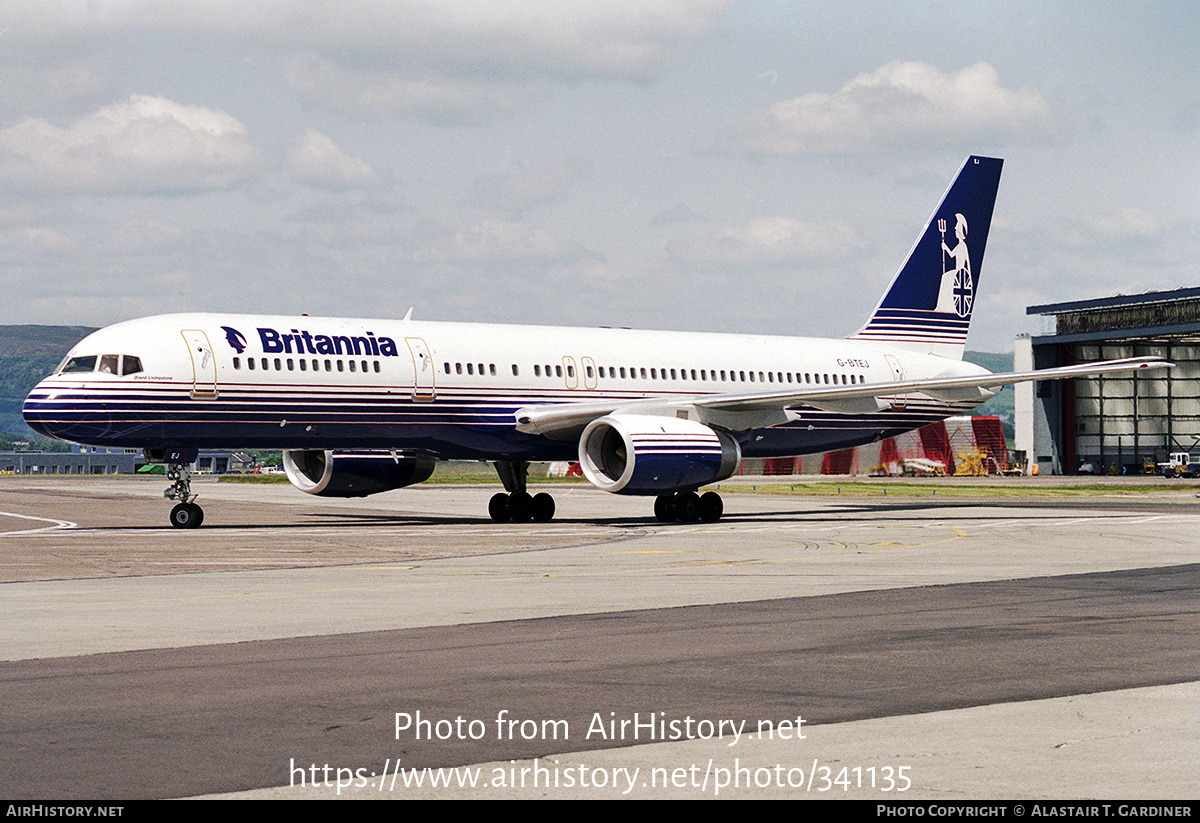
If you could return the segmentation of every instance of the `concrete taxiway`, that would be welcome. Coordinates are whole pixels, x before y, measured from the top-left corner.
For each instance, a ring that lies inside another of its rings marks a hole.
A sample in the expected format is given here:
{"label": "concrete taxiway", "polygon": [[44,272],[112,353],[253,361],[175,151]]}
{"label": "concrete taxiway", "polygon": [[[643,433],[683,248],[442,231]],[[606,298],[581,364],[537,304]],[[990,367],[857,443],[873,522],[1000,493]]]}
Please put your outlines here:
{"label": "concrete taxiway", "polygon": [[[166,528],[160,480],[0,477],[0,534],[5,556],[0,647],[6,707],[0,726],[0,793],[13,798],[177,797],[251,791],[254,796],[874,797],[900,800],[978,797],[1195,797],[1200,786],[1200,567],[1195,546],[1200,507],[1195,488],[1166,485],[1161,493],[1047,500],[1002,493],[964,500],[900,495],[847,498],[725,493],[727,517],[716,524],[662,525],[649,516],[648,500],[613,497],[580,485],[555,489],[559,515],[551,524],[493,525],[483,514],[491,487],[424,486],[357,501],[319,501],[285,486],[197,483],[207,522],[196,532]],[[439,779],[483,781],[472,788],[414,787],[443,766]]]}

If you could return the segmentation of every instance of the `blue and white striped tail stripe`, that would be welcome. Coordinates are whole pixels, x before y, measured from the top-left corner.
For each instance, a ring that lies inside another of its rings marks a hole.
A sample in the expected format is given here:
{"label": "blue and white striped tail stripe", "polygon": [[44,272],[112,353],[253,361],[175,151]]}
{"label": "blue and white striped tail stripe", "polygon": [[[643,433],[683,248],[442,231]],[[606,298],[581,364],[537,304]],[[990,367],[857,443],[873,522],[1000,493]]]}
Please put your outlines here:
{"label": "blue and white striped tail stripe", "polygon": [[956,344],[965,342],[969,327],[970,317],[960,318],[953,315],[925,310],[901,309],[879,309],[863,329],[850,338],[886,341],[949,343]]}

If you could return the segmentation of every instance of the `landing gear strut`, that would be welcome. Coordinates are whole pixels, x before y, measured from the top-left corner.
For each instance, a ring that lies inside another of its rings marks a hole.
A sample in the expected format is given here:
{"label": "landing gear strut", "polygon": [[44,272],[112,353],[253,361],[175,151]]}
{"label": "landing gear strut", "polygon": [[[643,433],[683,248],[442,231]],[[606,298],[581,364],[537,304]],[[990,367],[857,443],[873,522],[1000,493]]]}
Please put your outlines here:
{"label": "landing gear strut", "polygon": [[497,522],[526,522],[530,520],[542,522],[551,520],[555,512],[555,502],[550,494],[543,492],[531,496],[526,490],[528,467],[528,461],[496,461],[494,465],[507,493],[496,493],[489,501],[488,509],[490,517]]}
{"label": "landing gear strut", "polygon": [[172,486],[164,491],[164,498],[181,501],[171,510],[170,517],[171,525],[176,528],[198,528],[203,521],[204,516],[201,507],[192,501],[195,497],[190,490],[190,470],[187,463],[168,463],[167,468],[167,478],[172,481]]}
{"label": "landing gear strut", "polygon": [[654,511],[656,518],[661,522],[694,522],[698,521],[713,522],[719,520],[723,513],[723,501],[718,493],[710,491],[701,496],[694,491],[659,495],[655,500]]}

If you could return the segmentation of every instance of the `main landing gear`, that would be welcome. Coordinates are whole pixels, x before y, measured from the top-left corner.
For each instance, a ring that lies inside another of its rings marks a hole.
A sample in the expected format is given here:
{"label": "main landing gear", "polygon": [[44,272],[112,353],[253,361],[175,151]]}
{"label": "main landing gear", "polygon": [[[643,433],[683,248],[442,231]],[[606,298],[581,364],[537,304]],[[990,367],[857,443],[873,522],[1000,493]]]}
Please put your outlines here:
{"label": "main landing gear", "polygon": [[526,522],[530,521],[545,522],[551,520],[555,512],[555,502],[550,494],[542,492],[532,496],[526,491],[529,462],[525,461],[496,461],[494,465],[507,493],[497,493],[489,500],[488,511],[493,521],[500,522]]}
{"label": "main landing gear", "polygon": [[190,470],[187,463],[168,463],[167,468],[167,478],[172,481],[172,486],[164,491],[164,498],[181,501],[171,510],[170,517],[171,525],[176,528],[198,528],[203,521],[204,516],[202,508],[192,501],[196,497],[190,493]]}
{"label": "main landing gear", "polygon": [[[543,492],[531,496],[526,490],[529,463],[525,461],[495,461],[494,466],[507,492],[494,494],[489,502],[488,511],[492,520],[498,522],[551,521],[555,512],[555,501],[550,494]],[[695,490],[660,495],[655,499],[654,513],[659,522],[716,522],[723,515],[723,500],[717,492],[710,491],[700,495]]]}
{"label": "main landing gear", "polygon": [[695,490],[657,496],[655,500],[654,511],[656,518],[661,522],[672,522],[676,521],[688,523],[697,521],[712,522],[719,520],[723,513],[723,500],[717,492],[710,491],[700,496]]}

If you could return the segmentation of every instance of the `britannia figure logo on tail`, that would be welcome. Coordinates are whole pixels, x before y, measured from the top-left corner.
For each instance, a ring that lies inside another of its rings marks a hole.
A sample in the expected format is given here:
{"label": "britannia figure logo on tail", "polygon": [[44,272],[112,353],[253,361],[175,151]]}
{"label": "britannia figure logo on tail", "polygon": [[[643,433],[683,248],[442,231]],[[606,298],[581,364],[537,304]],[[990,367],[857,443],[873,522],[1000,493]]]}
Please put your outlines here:
{"label": "britannia figure logo on tail", "polygon": [[[954,232],[958,242],[952,250],[945,241],[947,222],[943,217],[937,221],[942,237],[942,264],[943,272],[936,309],[940,313],[953,313],[962,318],[970,316],[973,300],[973,282],[970,257],[966,242],[968,227],[966,219],[963,214],[957,212]],[[947,257],[950,257],[951,267],[947,269]]]}

